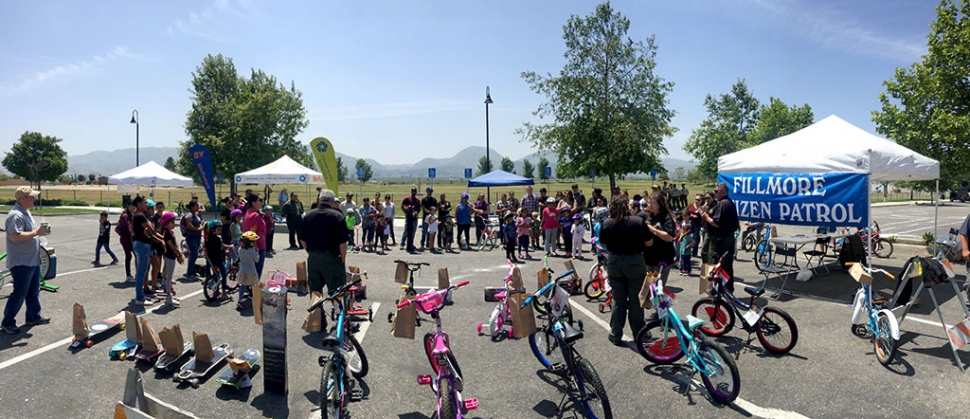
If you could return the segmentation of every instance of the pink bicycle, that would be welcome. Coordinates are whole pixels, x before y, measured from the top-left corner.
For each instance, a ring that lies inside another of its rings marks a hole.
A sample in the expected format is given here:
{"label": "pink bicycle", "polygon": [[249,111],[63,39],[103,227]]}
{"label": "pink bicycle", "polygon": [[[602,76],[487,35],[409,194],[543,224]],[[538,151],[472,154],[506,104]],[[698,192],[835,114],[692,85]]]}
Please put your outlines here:
{"label": "pink bicycle", "polygon": [[[507,260],[510,269],[508,274],[504,279],[505,283],[505,287],[503,291],[499,292],[494,296],[498,301],[498,303],[489,316],[488,321],[488,329],[490,336],[496,337],[503,333],[507,334],[508,338],[513,338],[513,326],[510,325],[506,331],[503,326],[511,321],[511,309],[508,303],[508,299],[512,291],[510,288],[510,282],[512,278],[515,267],[511,260]],[[483,330],[484,322],[479,322],[477,326],[477,331],[480,336]]]}
{"label": "pink bicycle", "polygon": [[445,304],[447,294],[453,290],[466,285],[470,282],[466,280],[441,290],[433,291],[399,303],[396,307],[401,308],[413,303],[418,310],[431,316],[436,324],[435,332],[428,332],[424,338],[425,350],[436,376],[426,375],[419,375],[417,379],[418,385],[430,385],[436,395],[437,403],[436,409],[438,419],[457,419],[462,418],[470,411],[478,408],[478,398],[463,399],[461,392],[463,388],[463,382],[461,372],[456,360],[450,349],[450,337],[442,328],[439,313]]}

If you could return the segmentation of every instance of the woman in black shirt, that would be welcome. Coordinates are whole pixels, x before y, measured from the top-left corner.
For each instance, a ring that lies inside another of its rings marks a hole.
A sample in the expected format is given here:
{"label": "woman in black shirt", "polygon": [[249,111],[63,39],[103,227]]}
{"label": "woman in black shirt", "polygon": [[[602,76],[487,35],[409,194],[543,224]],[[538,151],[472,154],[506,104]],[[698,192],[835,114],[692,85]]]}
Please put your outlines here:
{"label": "woman in black shirt", "polygon": [[[661,195],[648,197],[645,212],[648,217],[647,226],[653,236],[657,238],[653,241],[653,245],[647,248],[644,254],[644,259],[649,272],[660,272],[660,279],[666,283],[671,266],[674,262],[676,254],[674,246],[674,238],[676,234],[676,225],[665,200]],[[661,262],[664,267],[661,269]]]}
{"label": "woman in black shirt", "polygon": [[634,336],[645,325],[644,312],[639,302],[638,295],[643,284],[646,268],[642,254],[646,246],[650,246],[654,240],[644,221],[641,217],[629,214],[627,199],[621,195],[616,195],[610,201],[610,217],[603,224],[598,238],[610,253],[606,266],[615,306],[611,316],[609,341],[617,346],[622,345],[623,330],[628,316]]}

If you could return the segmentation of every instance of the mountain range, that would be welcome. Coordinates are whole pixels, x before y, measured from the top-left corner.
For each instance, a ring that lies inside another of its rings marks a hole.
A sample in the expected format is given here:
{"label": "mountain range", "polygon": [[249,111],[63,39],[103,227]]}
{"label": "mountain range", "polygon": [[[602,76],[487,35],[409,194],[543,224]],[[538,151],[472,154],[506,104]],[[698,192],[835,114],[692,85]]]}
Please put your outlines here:
{"label": "mountain range", "polygon": [[[383,164],[373,159],[365,159],[371,166],[374,178],[427,178],[429,168],[436,168],[436,178],[464,178],[464,168],[470,168],[477,172],[479,159],[485,154],[485,147],[477,146],[470,146],[449,157],[436,158],[429,157],[412,164]],[[134,167],[136,157],[134,148],[111,151],[96,151],[81,155],[68,155],[68,174],[84,174],[109,175],[121,172]],[[139,150],[139,162],[143,164],[151,160],[163,165],[168,157],[177,158],[179,150],[175,147],[146,147]],[[514,161],[516,173],[522,173],[522,162],[527,158],[535,167],[541,157],[545,157],[550,163],[555,174],[556,158],[554,153],[544,152],[531,154]],[[661,160],[670,173],[680,167],[689,170],[695,166],[693,162],[672,158],[665,158]],[[341,158],[344,165],[348,168],[350,177],[354,177],[354,167],[358,158],[337,152],[336,156]],[[492,148],[489,156],[494,168],[499,168],[503,156]]]}

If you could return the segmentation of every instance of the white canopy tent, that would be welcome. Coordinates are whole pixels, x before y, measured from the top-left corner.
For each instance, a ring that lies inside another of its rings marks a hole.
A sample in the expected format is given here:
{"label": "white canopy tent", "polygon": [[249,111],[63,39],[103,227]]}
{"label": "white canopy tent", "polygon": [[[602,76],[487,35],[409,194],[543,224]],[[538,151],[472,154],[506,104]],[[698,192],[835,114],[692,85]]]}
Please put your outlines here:
{"label": "white canopy tent", "polygon": [[166,169],[154,161],[150,161],[132,169],[110,176],[108,180],[109,184],[126,185],[172,186],[185,187],[189,187],[193,186],[193,182],[191,178],[179,175]]}
{"label": "white canopy tent", "polygon": [[324,184],[325,180],[322,174],[300,164],[288,156],[285,155],[275,161],[261,167],[246,172],[235,174],[235,183],[287,184]]}

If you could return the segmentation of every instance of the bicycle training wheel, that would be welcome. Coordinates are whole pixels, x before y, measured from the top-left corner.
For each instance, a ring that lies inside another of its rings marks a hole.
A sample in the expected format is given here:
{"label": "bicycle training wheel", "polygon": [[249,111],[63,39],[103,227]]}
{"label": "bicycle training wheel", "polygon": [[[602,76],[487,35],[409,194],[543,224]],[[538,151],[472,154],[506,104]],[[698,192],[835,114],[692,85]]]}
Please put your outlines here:
{"label": "bicycle training wheel", "polygon": [[874,339],[873,338],[875,354],[880,363],[885,366],[891,364],[897,349],[897,342],[892,336],[889,320],[886,313],[880,312],[876,314],[876,330],[873,331]]}
{"label": "bicycle training wheel", "polygon": [[893,244],[889,240],[884,238],[880,238],[875,244],[873,250],[873,254],[881,258],[889,258],[892,254],[894,249]]}
{"label": "bicycle training wheel", "polygon": [[579,380],[582,384],[579,388],[583,400],[583,404],[590,418],[597,419],[611,419],[613,417],[609,400],[604,387],[600,378],[590,362],[586,359],[580,359],[578,365],[581,376]]}
{"label": "bicycle training wheel", "polygon": [[693,305],[691,313],[693,316],[706,322],[699,327],[704,333],[713,336],[720,336],[729,332],[733,329],[736,319],[733,311],[727,302],[721,301],[715,304],[715,298],[707,297],[699,300]]}
{"label": "bicycle training wheel", "polygon": [[366,355],[357,339],[353,335],[349,334],[345,330],[344,335],[347,338],[343,344],[343,349],[347,352],[346,360],[352,375],[356,378],[362,378],[366,376],[369,370],[369,365]]}
{"label": "bicycle training wheel", "polygon": [[735,361],[723,347],[708,337],[699,343],[698,353],[703,364],[703,368],[708,370],[707,373],[702,373],[702,380],[712,399],[723,404],[731,403],[736,399],[740,391],[740,375]]}
{"label": "bicycle training wheel", "polygon": [[565,360],[561,349],[551,330],[547,328],[540,328],[529,337],[530,346],[534,355],[541,364],[548,370],[555,372],[557,367],[561,367],[565,365]]}
{"label": "bicycle training wheel", "polygon": [[319,405],[321,417],[323,419],[333,418],[340,419],[342,412],[339,376],[333,360],[329,359],[323,364],[319,394],[320,398]]}
{"label": "bicycle training wheel", "polygon": [[605,291],[606,274],[605,269],[601,264],[597,263],[590,268],[588,276],[589,279],[587,283],[584,287],[584,293],[587,298],[595,300],[602,296]]}
{"label": "bicycle training wheel", "polygon": [[681,347],[675,331],[670,328],[664,329],[663,321],[657,320],[649,323],[637,333],[635,340],[637,350],[644,358],[653,363],[658,364],[670,364],[680,359],[684,356],[684,351]]}
{"label": "bicycle training wheel", "polygon": [[794,320],[789,314],[779,309],[772,307],[764,307],[763,313],[756,326],[756,330],[758,338],[763,347],[770,352],[776,354],[784,354],[790,352],[796,344],[798,339],[798,331]]}

